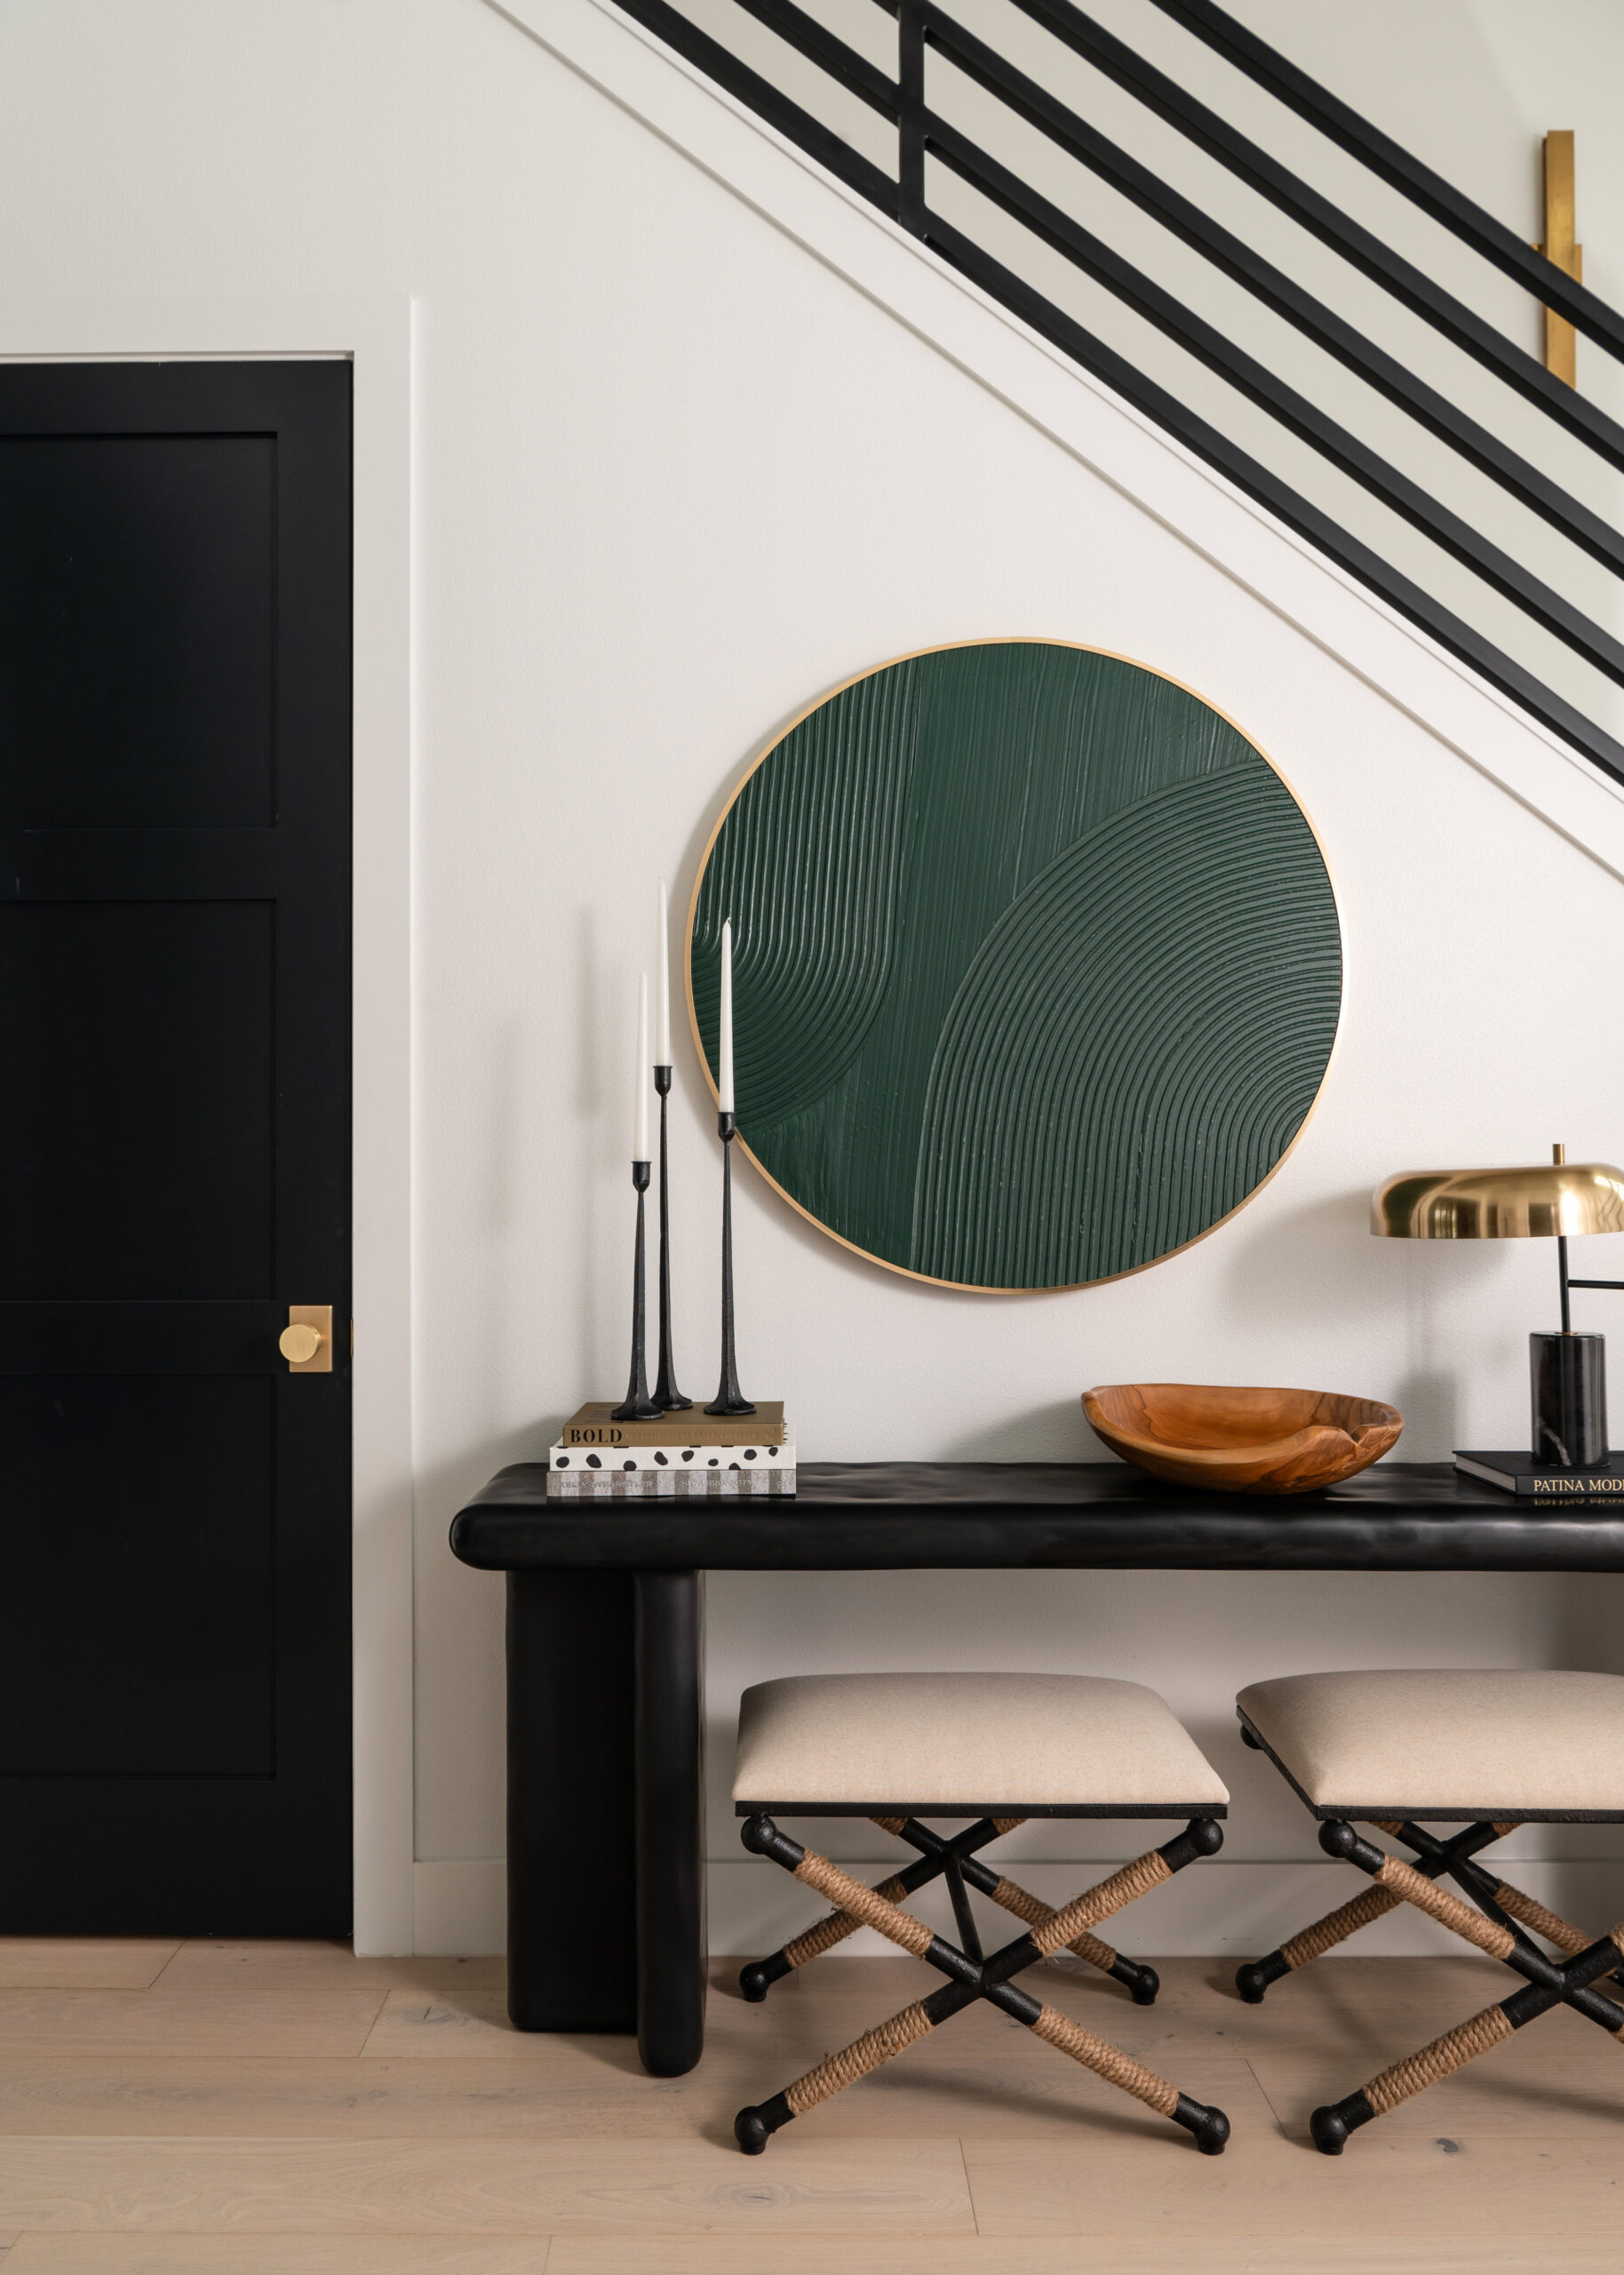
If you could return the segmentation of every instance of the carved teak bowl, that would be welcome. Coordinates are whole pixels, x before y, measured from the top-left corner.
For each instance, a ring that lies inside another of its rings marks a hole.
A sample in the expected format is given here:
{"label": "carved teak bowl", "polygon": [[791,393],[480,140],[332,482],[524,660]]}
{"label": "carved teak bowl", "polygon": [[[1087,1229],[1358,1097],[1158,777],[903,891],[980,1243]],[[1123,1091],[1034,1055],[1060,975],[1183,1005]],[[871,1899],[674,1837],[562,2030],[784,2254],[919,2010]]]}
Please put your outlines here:
{"label": "carved teak bowl", "polygon": [[1082,1393],[1083,1410],[1095,1433],[1124,1458],[1162,1480],[1222,1490],[1288,1494],[1313,1490],[1341,1481],[1374,1463],[1397,1442],[1404,1424],[1399,1409],[1378,1401],[1302,1390],[1147,1383],[1100,1386]]}

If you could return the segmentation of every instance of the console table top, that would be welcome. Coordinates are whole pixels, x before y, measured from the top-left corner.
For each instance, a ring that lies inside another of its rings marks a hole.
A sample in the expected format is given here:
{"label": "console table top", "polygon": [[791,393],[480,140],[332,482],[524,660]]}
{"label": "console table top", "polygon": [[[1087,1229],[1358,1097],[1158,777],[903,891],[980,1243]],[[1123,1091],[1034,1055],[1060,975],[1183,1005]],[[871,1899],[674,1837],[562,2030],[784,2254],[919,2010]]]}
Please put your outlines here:
{"label": "console table top", "polygon": [[1063,1568],[1624,1571],[1624,1510],[1579,1503],[1537,1505],[1458,1473],[1451,1464],[1388,1461],[1327,1490],[1290,1497],[1222,1493],[1165,1485],[1120,1463],[800,1463],[795,1497],[590,1501],[547,1498],[545,1463],[505,1467],[453,1520],[450,1545],[462,1561],[483,1569],[627,1570]]}

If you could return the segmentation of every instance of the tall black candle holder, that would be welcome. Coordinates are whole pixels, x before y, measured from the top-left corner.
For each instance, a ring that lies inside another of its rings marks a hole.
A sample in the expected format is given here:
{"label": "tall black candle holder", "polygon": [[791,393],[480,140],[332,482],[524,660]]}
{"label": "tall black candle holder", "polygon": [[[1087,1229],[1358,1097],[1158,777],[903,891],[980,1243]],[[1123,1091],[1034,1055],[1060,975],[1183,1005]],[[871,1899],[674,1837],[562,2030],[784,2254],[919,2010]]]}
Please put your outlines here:
{"label": "tall black candle holder", "polygon": [[730,1173],[730,1148],[736,1131],[736,1117],[730,1110],[718,1113],[718,1131],[723,1145],[723,1182],[721,1305],[721,1374],[717,1397],[704,1409],[707,1414],[720,1416],[743,1416],[755,1413],[757,1408],[742,1394],[737,1379],[735,1345],[732,1255]]}
{"label": "tall black candle holder", "polygon": [[657,1064],[654,1068],[655,1084],[660,1100],[659,1170],[660,1228],[659,1233],[659,1343],[657,1377],[652,1395],[654,1403],[664,1412],[690,1409],[693,1403],[676,1385],[672,1350],[667,1126],[669,1097],[673,1085],[673,1067],[669,1064]]}
{"label": "tall black candle holder", "polygon": [[663,1409],[649,1397],[646,1377],[645,1341],[645,1197],[650,1183],[651,1165],[648,1161],[634,1161],[632,1165],[633,1185],[637,1194],[631,1365],[625,1401],[610,1413],[613,1420],[644,1420],[657,1417]]}

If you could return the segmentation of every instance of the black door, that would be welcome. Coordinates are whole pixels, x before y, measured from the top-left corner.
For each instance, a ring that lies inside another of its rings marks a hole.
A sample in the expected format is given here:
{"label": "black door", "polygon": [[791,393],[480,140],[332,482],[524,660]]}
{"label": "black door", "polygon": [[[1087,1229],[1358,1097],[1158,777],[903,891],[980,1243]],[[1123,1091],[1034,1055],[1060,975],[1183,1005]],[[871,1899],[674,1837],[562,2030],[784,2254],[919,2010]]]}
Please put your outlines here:
{"label": "black door", "polygon": [[[0,366],[0,1931],[343,1934],[351,1920],[349,1422],[350,368],[341,362]],[[278,1345],[291,1305],[332,1305],[331,1370],[292,1372]]]}

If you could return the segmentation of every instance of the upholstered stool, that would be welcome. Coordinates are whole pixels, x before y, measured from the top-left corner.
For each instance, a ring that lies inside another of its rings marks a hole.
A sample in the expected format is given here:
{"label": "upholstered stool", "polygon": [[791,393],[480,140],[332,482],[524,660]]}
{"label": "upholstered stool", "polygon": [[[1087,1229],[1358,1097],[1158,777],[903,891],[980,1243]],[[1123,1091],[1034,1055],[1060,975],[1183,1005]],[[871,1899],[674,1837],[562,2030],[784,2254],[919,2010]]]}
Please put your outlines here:
{"label": "upholstered stool", "polygon": [[[1220,1844],[1228,1792],[1187,1733],[1156,1693],[1131,1682],[1056,1675],[887,1674],[789,1678],[753,1687],[742,1698],[734,1796],[745,1848],[778,1864],[837,1908],[770,1959],[745,1968],[741,1981],[746,1998],[764,1999],[772,1983],[868,1925],[950,1980],[736,2121],[736,2136],[746,2152],[760,2152],[771,2133],[869,2072],[981,1997],[1072,2058],[1191,2132],[1205,2153],[1219,2153],[1230,2132],[1223,2111],[1198,2103],[1015,1985],[1014,1976],[1066,1947],[1126,1984],[1140,2003],[1150,2003],[1158,1986],[1153,1970],[1123,1960],[1091,1931],[1109,1916]],[[1085,1818],[1188,1818],[1186,1830],[1056,1911],[978,1861],[977,1852],[1032,1816]],[[918,1851],[916,1863],[872,1889],[778,1831],[773,1814],[868,1818]],[[1028,1924],[1025,1932],[989,1957],[982,1951],[967,1896],[973,1887]],[[901,1905],[900,1899],[937,1877],[945,1878],[959,1941],[947,1942]],[[921,1816],[972,1821],[951,1840],[919,1823]]]}
{"label": "upholstered stool", "polygon": [[[1260,1682],[1240,1692],[1237,1704],[1244,1739],[1267,1753],[1320,1823],[1319,1845],[1367,1873],[1375,1885],[1236,1976],[1241,1997],[1256,2004],[1272,1984],[1403,1903],[1410,1903],[1524,1978],[1525,1986],[1389,2070],[1342,2101],[1313,2111],[1310,2130],[1322,2151],[1339,2154],[1349,2132],[1445,2077],[1561,2002],[1624,2039],[1624,2008],[1592,1986],[1614,1973],[1624,1952],[1624,1923],[1596,1941],[1473,1861],[1489,1845],[1525,1822],[1624,1822],[1624,1677],[1584,1672],[1534,1671],[1394,1671],[1312,1674]],[[1413,1851],[1412,1864],[1360,1837],[1353,1821],[1368,1822]],[[1464,1825],[1445,1840],[1422,1829],[1428,1822]],[[1467,1894],[1469,1904],[1435,1885],[1446,1875]],[[1540,1951],[1534,1935],[1569,1956],[1564,1966]]]}

